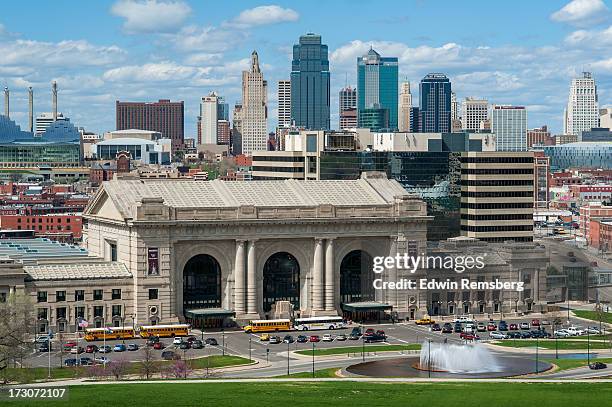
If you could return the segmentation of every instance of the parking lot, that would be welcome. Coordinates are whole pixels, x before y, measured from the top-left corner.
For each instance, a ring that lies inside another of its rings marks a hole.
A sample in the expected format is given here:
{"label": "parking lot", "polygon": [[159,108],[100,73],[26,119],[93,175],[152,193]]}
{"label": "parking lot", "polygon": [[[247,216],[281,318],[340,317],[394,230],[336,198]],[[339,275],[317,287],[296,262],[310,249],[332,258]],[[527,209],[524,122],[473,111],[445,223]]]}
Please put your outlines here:
{"label": "parking lot", "polygon": [[[363,345],[362,340],[350,340],[348,337],[354,327],[360,327],[364,333],[366,329],[384,330],[387,344],[400,344],[421,343],[427,340],[438,342],[446,341],[459,343],[464,341],[458,332],[446,333],[434,330],[428,325],[418,325],[413,321],[399,323],[371,324],[360,325],[352,324],[343,329],[300,332],[296,331],[271,333],[280,337],[281,343],[276,344],[261,339],[261,334],[248,334],[242,331],[229,331],[203,332],[193,329],[190,334],[204,342],[212,337],[217,341],[217,345],[206,345],[201,349],[180,349],[178,345],[173,344],[173,338],[160,338],[161,347],[153,350],[153,359],[160,360],[163,351],[172,350],[182,358],[190,359],[212,355],[237,355],[272,362],[287,359],[287,350],[309,350],[313,347],[313,342],[300,343],[296,341],[298,335],[317,335],[321,338],[328,333],[335,339],[329,342],[319,341],[314,344],[317,349]],[[120,359],[131,361],[143,360],[146,340],[138,338],[126,340],[109,340],[105,343],[112,347],[118,344],[138,344],[139,350],[104,353],[81,353],[78,357],[98,358],[104,356],[110,361]],[[49,353],[34,351],[34,345],[32,351],[24,361],[24,365],[31,367],[43,367],[49,364]],[[60,366],[66,359],[77,358],[77,355],[59,351],[61,346],[57,338],[53,342],[51,357],[51,366]],[[515,324],[517,329],[503,332],[507,334],[513,332],[527,332],[538,327],[531,327],[532,318],[503,318],[509,326]],[[491,330],[476,332],[482,342],[496,338],[491,337],[492,332],[498,332],[499,320],[495,320],[495,331]],[[81,338],[77,345],[84,348],[91,343],[99,347],[105,345],[103,341],[87,342]],[[453,318],[446,317],[435,321],[442,328],[446,322],[454,327]],[[286,335],[291,335],[295,341],[289,344],[281,342]],[[75,336],[66,334],[64,342],[73,341]],[[553,333],[552,325],[541,325],[548,332]],[[347,339],[342,341],[334,338],[341,334],[347,335]],[[479,322],[487,326],[490,320],[481,318]],[[529,324],[529,329],[520,329],[520,323]],[[572,323],[586,327],[583,321],[572,321]],[[538,318],[542,321],[547,318]],[[367,344],[364,346],[376,346]]]}

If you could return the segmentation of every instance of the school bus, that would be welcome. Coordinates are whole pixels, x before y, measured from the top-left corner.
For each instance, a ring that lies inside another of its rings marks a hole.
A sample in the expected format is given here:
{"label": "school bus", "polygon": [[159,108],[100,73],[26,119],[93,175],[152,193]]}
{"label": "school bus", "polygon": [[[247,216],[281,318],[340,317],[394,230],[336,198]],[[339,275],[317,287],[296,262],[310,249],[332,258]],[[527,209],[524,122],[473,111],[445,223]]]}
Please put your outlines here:
{"label": "school bus", "polygon": [[278,319],[274,320],[253,320],[243,328],[246,333],[264,332],[268,332],[287,331],[291,330],[291,321],[288,319]]}
{"label": "school bus", "polygon": [[189,334],[190,325],[186,324],[174,324],[170,325],[160,325],[140,326],[140,335],[142,338],[155,337],[167,337],[184,336],[188,336]]}
{"label": "school bus", "polygon": [[131,327],[108,327],[106,328],[89,328],[85,329],[84,339],[87,341],[105,340],[122,339],[131,339],[135,337],[135,330]]}

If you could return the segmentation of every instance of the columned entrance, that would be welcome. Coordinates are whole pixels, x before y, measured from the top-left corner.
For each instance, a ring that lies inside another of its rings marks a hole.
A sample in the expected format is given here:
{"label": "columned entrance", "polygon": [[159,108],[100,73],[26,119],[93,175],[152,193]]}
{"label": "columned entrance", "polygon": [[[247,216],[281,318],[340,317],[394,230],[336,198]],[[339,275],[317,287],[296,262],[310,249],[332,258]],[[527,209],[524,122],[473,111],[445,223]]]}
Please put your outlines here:
{"label": "columned entrance", "polygon": [[193,318],[192,311],[197,309],[220,308],[222,299],[221,288],[221,269],[217,260],[213,256],[201,254],[193,257],[186,263],[183,273],[183,315],[187,318],[187,322],[191,324],[195,327],[203,326],[208,324]]}
{"label": "columned entrance", "polygon": [[299,264],[295,257],[289,253],[285,252],[277,252],[268,258],[264,265],[263,272],[263,308],[264,312],[268,312],[272,310],[272,305],[278,301],[288,301],[293,305],[294,309],[299,308],[300,292],[300,269]]}
{"label": "columned entrance", "polygon": [[369,254],[361,250],[355,250],[350,252],[343,258],[340,268],[340,295],[341,303],[347,303],[371,301],[375,301],[375,291],[373,285],[374,276],[373,267],[373,259]]}

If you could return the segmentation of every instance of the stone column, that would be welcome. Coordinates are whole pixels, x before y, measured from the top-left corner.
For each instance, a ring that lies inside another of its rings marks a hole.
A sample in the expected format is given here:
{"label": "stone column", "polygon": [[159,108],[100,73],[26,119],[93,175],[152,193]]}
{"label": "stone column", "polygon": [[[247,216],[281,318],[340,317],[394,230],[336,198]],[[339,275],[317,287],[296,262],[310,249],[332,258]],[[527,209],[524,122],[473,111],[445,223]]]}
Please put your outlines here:
{"label": "stone column", "polygon": [[256,240],[250,240],[248,246],[247,273],[247,314],[257,314],[257,293],[256,270]]}
{"label": "stone column", "polygon": [[235,294],[234,303],[234,311],[238,314],[245,314],[245,241],[241,240],[237,240],[236,243],[235,264],[234,275],[235,284],[234,289]]}
{"label": "stone column", "polygon": [[334,280],[335,279],[334,272],[334,239],[330,237],[327,241],[325,256],[325,311],[335,311],[334,297],[335,299]]}
{"label": "stone column", "polygon": [[313,311],[322,311],[324,308],[324,291],[323,280],[324,276],[323,263],[323,239],[317,238],[315,240],[314,261],[313,280],[313,302],[312,307]]}
{"label": "stone column", "polygon": [[[395,312],[399,306],[399,299],[398,290],[389,290],[387,298],[392,306]],[[394,258],[397,256],[398,250],[397,236],[390,236],[390,249],[389,256]],[[387,281],[396,282],[398,281],[398,270],[394,262],[394,266],[389,270]]]}

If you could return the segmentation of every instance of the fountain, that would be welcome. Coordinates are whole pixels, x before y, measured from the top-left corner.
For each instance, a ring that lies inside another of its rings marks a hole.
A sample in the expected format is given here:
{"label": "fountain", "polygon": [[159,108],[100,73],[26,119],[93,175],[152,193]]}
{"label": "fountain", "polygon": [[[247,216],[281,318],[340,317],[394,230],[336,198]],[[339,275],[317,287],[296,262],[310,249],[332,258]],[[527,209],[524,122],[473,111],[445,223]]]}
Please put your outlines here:
{"label": "fountain", "polygon": [[503,371],[502,367],[496,356],[488,349],[482,345],[478,344],[454,344],[431,342],[425,342],[422,344],[419,362],[415,367],[420,370],[428,370],[441,372],[458,373],[476,373],[499,372]]}

